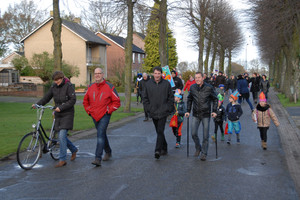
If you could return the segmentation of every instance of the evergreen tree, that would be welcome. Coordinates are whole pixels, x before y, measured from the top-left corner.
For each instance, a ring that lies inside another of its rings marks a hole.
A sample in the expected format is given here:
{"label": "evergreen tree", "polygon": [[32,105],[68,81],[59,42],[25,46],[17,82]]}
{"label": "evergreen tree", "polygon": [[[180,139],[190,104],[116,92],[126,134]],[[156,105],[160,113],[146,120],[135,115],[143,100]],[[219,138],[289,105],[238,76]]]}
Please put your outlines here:
{"label": "evergreen tree", "polygon": [[[157,66],[161,66],[161,65],[159,57],[159,28],[160,22],[158,17],[159,4],[155,3],[151,13],[151,16],[147,26],[145,42],[145,48],[146,56],[144,60],[144,70],[148,72],[152,72],[153,67]],[[173,34],[168,34],[168,47],[166,45],[166,49],[168,48],[169,62],[169,64],[170,70],[175,69],[177,65],[178,60],[178,56],[176,50],[176,39],[171,35]],[[171,32],[167,24],[167,33]]]}

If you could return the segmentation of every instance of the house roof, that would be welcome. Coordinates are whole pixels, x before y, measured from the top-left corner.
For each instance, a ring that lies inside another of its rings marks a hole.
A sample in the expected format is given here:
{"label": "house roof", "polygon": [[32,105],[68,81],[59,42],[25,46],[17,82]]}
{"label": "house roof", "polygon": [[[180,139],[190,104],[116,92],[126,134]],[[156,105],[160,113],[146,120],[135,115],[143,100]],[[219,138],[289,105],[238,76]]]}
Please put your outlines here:
{"label": "house roof", "polygon": [[[125,49],[125,47],[126,39],[122,37],[109,34],[108,33],[98,32],[99,33],[105,36],[113,42],[117,44],[123,48]],[[144,54],[146,53],[141,49],[140,48],[133,44],[132,47],[132,52]]]}
{"label": "house roof", "polygon": [[[63,26],[68,29],[72,32],[77,35],[85,41],[85,42],[90,43],[94,43],[102,45],[109,45],[109,44],[99,37],[94,34],[94,32],[93,32],[81,25],[77,23],[69,21],[62,19],[62,26]],[[27,38],[31,36],[31,35],[42,27],[50,21],[53,20],[53,17],[50,17],[39,26],[26,36],[22,39],[21,38],[20,43],[24,42]]]}
{"label": "house roof", "polygon": [[146,36],[144,34],[137,32],[133,32],[135,33],[141,38],[142,38],[144,41]]}

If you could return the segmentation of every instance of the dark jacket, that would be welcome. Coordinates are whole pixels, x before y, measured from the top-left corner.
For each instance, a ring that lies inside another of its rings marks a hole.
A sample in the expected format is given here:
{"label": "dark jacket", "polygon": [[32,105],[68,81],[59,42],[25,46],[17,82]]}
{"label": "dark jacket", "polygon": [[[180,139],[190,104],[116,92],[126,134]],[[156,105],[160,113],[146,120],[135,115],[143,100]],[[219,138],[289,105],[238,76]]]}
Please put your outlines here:
{"label": "dark jacket", "polygon": [[266,94],[267,93],[268,93],[270,86],[269,81],[267,80],[263,81],[265,80],[261,79],[260,86],[260,90]]}
{"label": "dark jacket", "polygon": [[225,121],[226,116],[225,112],[226,112],[224,107],[223,104],[219,107],[218,106],[216,113],[217,115],[214,119],[215,122],[220,122]]}
{"label": "dark jacket", "polygon": [[239,78],[237,81],[237,87],[238,91],[240,94],[244,94],[249,93],[248,85],[248,81],[247,80],[243,78]]}
{"label": "dark jacket", "polygon": [[226,83],[226,77],[222,75],[218,75],[216,78],[215,83],[215,87],[219,87],[220,84],[223,84],[225,87]]}
{"label": "dark jacket", "polygon": [[260,77],[252,77],[250,80],[252,84],[251,85],[250,91],[253,92],[258,92],[260,89]]}
{"label": "dark jacket", "polygon": [[56,84],[53,84],[49,90],[43,98],[36,103],[39,105],[44,105],[48,103],[53,97],[56,108],[57,106],[60,110],[60,112],[55,112],[55,124],[54,128],[56,132],[62,129],[72,130],[73,128],[74,114],[74,104],[76,103],[76,99],[75,90],[73,86],[69,81],[67,78],[64,78],[61,84],[57,86]]}
{"label": "dark jacket", "polygon": [[227,84],[227,91],[228,89],[235,90],[237,87],[237,80],[235,79],[230,79],[232,78],[228,79]]}
{"label": "dark jacket", "polygon": [[187,98],[187,112],[191,113],[191,109],[193,105],[193,116],[202,119],[200,118],[205,118],[210,117],[211,111],[211,103],[213,104],[212,107],[213,112],[216,112],[218,100],[214,87],[206,83],[204,83],[201,87],[197,84],[192,85],[190,88],[190,92]]}
{"label": "dark jacket", "polygon": [[233,121],[238,121],[241,116],[243,113],[242,109],[240,104],[236,104],[232,105],[232,103],[229,103],[226,108],[226,115],[228,119],[228,120]]}
{"label": "dark jacket", "polygon": [[173,92],[174,91],[177,89],[183,90],[181,89],[183,89],[183,85],[182,81],[179,77],[175,76],[173,79],[174,83],[175,83],[175,87],[172,88]]}
{"label": "dark jacket", "polygon": [[180,103],[174,102],[174,110],[173,115],[176,111],[177,110],[178,112],[178,123],[183,122],[185,113],[187,112],[185,104],[183,101],[178,102]]}
{"label": "dark jacket", "polygon": [[158,83],[155,82],[154,79],[150,79],[145,85],[146,86],[144,92],[143,104],[144,104],[145,111],[149,113],[151,118],[156,119],[160,119],[166,117],[172,113],[174,108],[174,96],[171,87],[170,83],[166,80],[163,79]]}
{"label": "dark jacket", "polygon": [[139,89],[139,91],[142,96],[143,99],[143,94],[145,90],[145,84],[150,80],[149,75],[146,80],[144,79],[143,78],[140,82]]}

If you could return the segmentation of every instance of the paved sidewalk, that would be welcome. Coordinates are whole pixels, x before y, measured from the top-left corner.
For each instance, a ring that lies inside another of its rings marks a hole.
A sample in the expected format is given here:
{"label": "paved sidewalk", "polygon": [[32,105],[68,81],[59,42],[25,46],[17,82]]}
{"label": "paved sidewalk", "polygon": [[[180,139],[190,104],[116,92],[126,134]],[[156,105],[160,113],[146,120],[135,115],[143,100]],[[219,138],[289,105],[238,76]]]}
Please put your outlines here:
{"label": "paved sidewalk", "polygon": [[[291,116],[289,114],[285,108],[280,103],[275,91],[271,87],[271,91],[269,93],[270,103],[278,118],[280,122],[280,127],[279,125],[278,130],[283,150],[284,150],[285,156],[285,157],[290,174],[294,181],[298,194],[300,194],[300,135],[299,130],[297,127],[297,125]],[[300,125],[300,124],[298,124],[299,127]]]}

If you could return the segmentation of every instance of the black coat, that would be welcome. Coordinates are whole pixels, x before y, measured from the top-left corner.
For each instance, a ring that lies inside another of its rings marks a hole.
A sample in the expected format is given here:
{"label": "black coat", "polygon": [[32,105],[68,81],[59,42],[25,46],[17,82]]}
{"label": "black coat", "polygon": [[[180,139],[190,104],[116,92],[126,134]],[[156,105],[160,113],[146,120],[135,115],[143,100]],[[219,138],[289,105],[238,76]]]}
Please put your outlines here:
{"label": "black coat", "polygon": [[139,84],[139,92],[142,96],[143,99],[143,95],[145,94],[143,94],[145,90],[145,85],[150,79],[148,76],[146,80],[144,79],[141,80]]}
{"label": "black coat", "polygon": [[41,100],[36,103],[39,105],[44,105],[48,103],[53,97],[56,108],[57,106],[60,110],[60,112],[55,112],[55,124],[54,128],[56,132],[62,129],[72,130],[73,128],[74,114],[74,105],[76,102],[76,97],[74,88],[72,84],[65,78],[59,86],[55,84],[53,84],[47,93]]}
{"label": "black coat", "polygon": [[191,109],[193,105],[193,116],[200,118],[205,118],[210,117],[211,111],[211,104],[213,104],[212,107],[213,112],[216,112],[218,100],[214,87],[206,83],[202,83],[204,84],[200,87],[198,84],[193,84],[190,88],[190,92],[187,98],[187,112],[191,113]]}
{"label": "black coat", "polygon": [[144,107],[146,112],[149,113],[151,118],[156,119],[160,119],[166,117],[171,114],[174,108],[174,96],[171,87],[170,83],[166,80],[163,79],[158,83],[155,82],[154,79],[150,79],[145,85],[144,96],[143,101]]}
{"label": "black coat", "polygon": [[230,79],[232,78],[228,79],[227,84],[227,89],[236,90],[237,86],[237,80],[235,79]]}
{"label": "black coat", "polygon": [[250,92],[258,92],[260,89],[260,77],[252,77],[250,80],[252,84],[251,85]]}
{"label": "black coat", "polygon": [[173,79],[175,86],[175,87],[171,88],[175,91],[177,89],[183,90],[181,89],[183,89],[183,85],[182,80],[178,77],[177,76],[173,78]]}
{"label": "black coat", "polygon": [[219,108],[218,106],[216,113],[217,115],[214,119],[215,122],[220,122],[225,121],[226,117],[224,116],[226,115],[225,112],[226,112],[224,107],[222,104]]}

